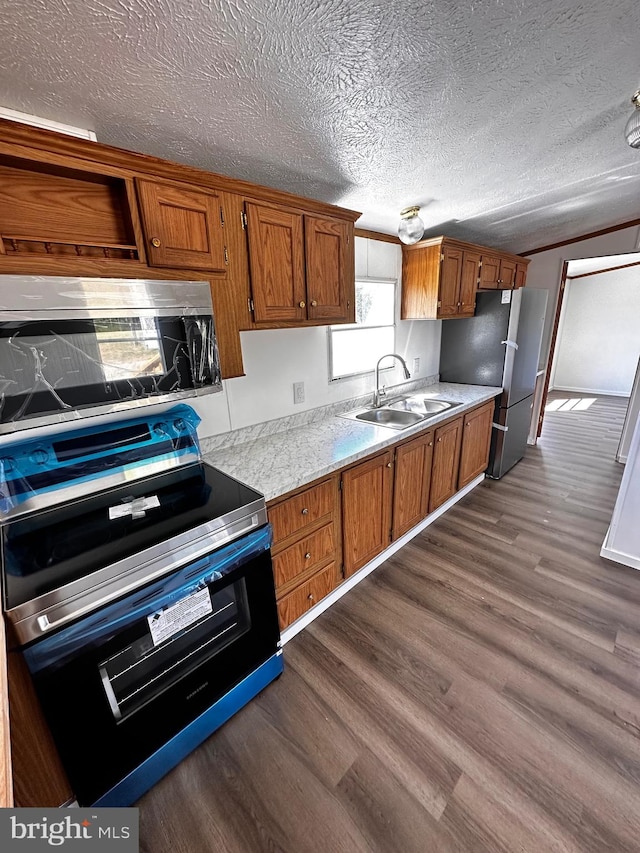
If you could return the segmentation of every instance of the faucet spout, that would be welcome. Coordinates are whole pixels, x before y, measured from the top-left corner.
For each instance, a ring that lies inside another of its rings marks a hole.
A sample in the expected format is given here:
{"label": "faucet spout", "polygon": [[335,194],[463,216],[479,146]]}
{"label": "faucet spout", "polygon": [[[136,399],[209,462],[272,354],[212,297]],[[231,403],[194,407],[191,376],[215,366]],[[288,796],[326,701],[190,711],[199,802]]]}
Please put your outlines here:
{"label": "faucet spout", "polygon": [[377,408],[381,406],[381,398],[386,395],[385,386],[380,387],[380,363],[386,358],[394,358],[400,361],[402,366],[405,379],[410,380],[411,376],[406,363],[403,357],[395,353],[390,353],[382,356],[377,362],[375,370],[375,389],[374,393],[373,406]]}

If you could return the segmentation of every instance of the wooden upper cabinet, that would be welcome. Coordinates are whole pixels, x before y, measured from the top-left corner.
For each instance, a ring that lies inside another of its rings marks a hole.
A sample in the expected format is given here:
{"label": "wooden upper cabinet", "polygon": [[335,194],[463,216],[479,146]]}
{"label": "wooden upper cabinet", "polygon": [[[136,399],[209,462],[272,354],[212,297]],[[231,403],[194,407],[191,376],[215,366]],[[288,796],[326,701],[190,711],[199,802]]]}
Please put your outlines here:
{"label": "wooden upper cabinet", "polygon": [[476,295],[480,274],[481,254],[477,252],[465,250],[463,253],[463,261],[460,284],[459,295],[459,314],[467,316],[473,314],[475,310],[476,300]]}
{"label": "wooden upper cabinet", "polygon": [[521,287],[525,284],[528,261],[524,259],[518,260],[517,256],[504,256],[482,253],[482,265],[479,284],[479,289],[511,289]]}
{"label": "wooden upper cabinet", "polygon": [[307,317],[303,234],[303,218],[301,214],[289,210],[246,203],[250,270],[254,308],[255,322],[301,321]]}
{"label": "wooden upper cabinet", "polygon": [[514,280],[514,288],[524,287],[526,283],[526,279],[527,273],[528,262],[519,262],[516,264],[516,268]]}
{"label": "wooden upper cabinet", "polygon": [[436,237],[421,241],[417,244],[402,247],[403,262],[402,273],[402,319],[440,319],[470,317],[475,314],[477,289],[507,289],[524,286],[529,260],[515,256],[445,237]]}
{"label": "wooden upper cabinet", "polygon": [[355,309],[353,296],[355,269],[353,254],[353,241],[350,237],[351,224],[343,220],[304,216],[306,269],[306,285],[308,305],[308,316],[310,320],[333,322],[354,322]]}
{"label": "wooden upper cabinet", "polygon": [[479,289],[498,289],[500,276],[500,257],[482,253],[482,264],[479,285]]}
{"label": "wooden upper cabinet", "polygon": [[431,483],[429,503],[429,512],[432,512],[447,500],[454,495],[457,490],[458,474],[463,425],[463,418],[460,417],[436,429],[435,433]]}
{"label": "wooden upper cabinet", "polygon": [[247,202],[245,206],[248,242],[251,289],[255,324],[282,324],[297,325],[326,323],[355,322],[355,276],[352,222],[337,218],[310,216],[296,210]]}
{"label": "wooden upper cabinet", "polygon": [[488,465],[491,440],[494,406],[494,401],[487,404],[464,415],[460,463],[458,478],[458,489],[463,488],[477,476],[485,471]]}
{"label": "wooden upper cabinet", "polygon": [[154,181],[140,180],[136,181],[148,261],[151,266],[218,271],[225,271],[225,248],[222,227],[221,204],[218,194]]}
{"label": "wooden upper cabinet", "polygon": [[403,246],[402,301],[401,319],[441,319],[473,316],[480,269],[481,253],[441,238],[435,238],[410,246]]}
{"label": "wooden upper cabinet", "polygon": [[397,539],[417,524],[427,516],[431,473],[433,446],[433,432],[429,431],[397,447],[395,457],[394,491],[393,496],[393,514],[392,539]]}
{"label": "wooden upper cabinet", "polygon": [[389,545],[391,537],[391,506],[393,486],[393,450],[388,450],[343,472],[342,479],[343,531],[343,550],[344,576],[347,577],[366,564]]}
{"label": "wooden upper cabinet", "polygon": [[441,266],[438,308],[438,316],[443,318],[458,315],[459,295],[463,261],[463,251],[445,246],[441,258]]}

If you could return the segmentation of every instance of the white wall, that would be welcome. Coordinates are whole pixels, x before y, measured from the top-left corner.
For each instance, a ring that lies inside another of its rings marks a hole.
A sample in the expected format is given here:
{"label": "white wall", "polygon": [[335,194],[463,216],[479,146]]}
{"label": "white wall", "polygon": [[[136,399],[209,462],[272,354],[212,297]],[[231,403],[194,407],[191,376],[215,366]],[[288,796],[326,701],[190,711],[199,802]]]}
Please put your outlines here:
{"label": "white wall", "polygon": [[556,310],[559,286],[564,261],[593,257],[621,254],[632,252],[638,248],[640,237],[640,228],[634,226],[597,237],[577,241],[568,245],[531,255],[531,261],[528,268],[526,287],[549,289],[549,296],[541,354],[541,365],[547,365],[551,335]]}
{"label": "white wall", "polygon": [[552,387],[573,392],[629,396],[640,351],[640,268],[633,267],[567,281],[563,303],[551,381]]}
{"label": "white wall", "polygon": [[[289,415],[372,392],[374,379],[372,373],[358,377],[329,382],[327,327],[311,327],[294,329],[249,331],[240,334],[246,376],[224,382],[224,394],[201,399],[193,405],[203,419],[199,434],[206,436]],[[396,350],[406,359],[413,378],[423,378],[438,373],[441,321],[400,321],[399,316],[400,289],[398,289]],[[401,245],[375,240],[355,238],[356,276],[361,277],[401,279]],[[305,400],[304,404],[293,404],[293,382],[305,382]],[[402,381],[400,370],[396,369],[393,376],[385,374],[386,386]],[[418,375],[413,373],[413,360],[420,357],[420,369]]]}

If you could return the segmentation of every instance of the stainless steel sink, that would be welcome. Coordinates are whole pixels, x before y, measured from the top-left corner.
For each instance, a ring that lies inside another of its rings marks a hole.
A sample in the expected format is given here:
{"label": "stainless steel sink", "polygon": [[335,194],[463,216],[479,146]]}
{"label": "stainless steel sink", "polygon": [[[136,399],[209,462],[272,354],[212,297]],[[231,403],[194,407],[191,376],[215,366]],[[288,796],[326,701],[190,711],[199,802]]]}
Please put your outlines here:
{"label": "stainless steel sink", "polygon": [[396,400],[378,408],[374,407],[364,408],[342,414],[339,416],[351,419],[399,430],[407,428],[415,424],[426,421],[445,411],[454,408],[461,404],[426,396],[422,393]]}
{"label": "stainless steel sink", "polygon": [[384,426],[400,429],[410,426],[423,420],[424,416],[412,411],[394,410],[390,408],[380,408],[378,409],[371,409],[356,415],[355,419],[369,422]]}
{"label": "stainless steel sink", "polygon": [[389,409],[400,410],[416,413],[423,415],[428,414],[437,414],[459,405],[448,401],[435,399],[420,395],[416,395],[388,404]]}

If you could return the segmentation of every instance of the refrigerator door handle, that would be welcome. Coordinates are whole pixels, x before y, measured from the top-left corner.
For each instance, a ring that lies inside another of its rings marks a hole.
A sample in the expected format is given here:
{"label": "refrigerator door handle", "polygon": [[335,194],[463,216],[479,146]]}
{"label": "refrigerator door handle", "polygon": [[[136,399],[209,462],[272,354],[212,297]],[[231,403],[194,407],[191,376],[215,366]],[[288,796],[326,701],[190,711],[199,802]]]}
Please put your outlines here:
{"label": "refrigerator door handle", "polygon": [[508,346],[506,347],[511,347],[516,350],[518,350],[519,346],[518,345],[515,341],[509,340],[505,340],[501,341],[502,344]]}
{"label": "refrigerator door handle", "polygon": [[499,430],[503,432],[508,432],[509,428],[506,426],[504,426],[493,421],[492,426],[492,427]]}

